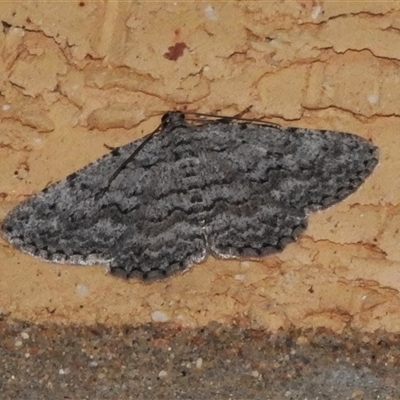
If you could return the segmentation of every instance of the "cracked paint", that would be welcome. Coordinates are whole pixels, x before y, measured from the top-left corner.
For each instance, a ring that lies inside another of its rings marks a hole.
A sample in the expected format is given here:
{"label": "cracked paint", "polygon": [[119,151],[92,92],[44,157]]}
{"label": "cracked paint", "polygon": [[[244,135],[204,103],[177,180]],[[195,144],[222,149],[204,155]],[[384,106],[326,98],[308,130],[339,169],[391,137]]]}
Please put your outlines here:
{"label": "cracked paint", "polygon": [[[273,3],[267,8],[255,3],[216,3],[211,6],[194,3],[143,3],[121,2],[54,3],[3,3],[0,13],[4,28],[0,35],[0,115],[2,130],[0,136],[0,219],[18,202],[107,152],[107,148],[125,144],[153,130],[163,112],[174,109],[235,115],[252,105],[250,117],[265,118],[282,124],[352,132],[373,141],[380,149],[380,164],[359,191],[341,203],[310,218],[309,227],[298,242],[289,245],[282,253],[257,261],[226,261],[211,259],[181,276],[150,284],[116,279],[106,275],[101,267],[78,267],[47,264],[20,253],[0,240],[0,309],[14,318],[28,321],[88,324],[101,323],[110,325],[148,323],[157,311],[167,315],[169,320],[183,326],[199,326],[218,321],[271,330],[325,326],[339,332],[347,326],[369,331],[381,329],[400,333],[400,169],[398,153],[400,146],[400,51],[397,45],[400,26],[400,4],[371,2]],[[164,56],[173,43],[186,45],[171,51],[172,62]],[[154,30],[155,25],[165,33],[161,38]],[[83,297],[76,288],[89,288]]]}

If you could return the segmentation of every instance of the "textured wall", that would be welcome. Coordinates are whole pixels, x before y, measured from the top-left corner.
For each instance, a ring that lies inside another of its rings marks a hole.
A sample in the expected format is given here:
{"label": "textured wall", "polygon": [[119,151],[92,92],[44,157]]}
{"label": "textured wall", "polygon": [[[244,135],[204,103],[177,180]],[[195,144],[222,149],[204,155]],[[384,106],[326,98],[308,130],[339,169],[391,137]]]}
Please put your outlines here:
{"label": "textured wall", "polygon": [[228,3],[156,3],[77,1],[65,3],[20,2],[1,4],[0,15],[3,27],[0,37],[0,199],[0,218],[22,200],[109,151],[106,147],[125,144],[149,132],[158,125],[161,113],[171,109],[188,110],[234,115],[252,105],[251,117],[268,119],[282,124],[347,131],[372,140],[380,149],[380,165],[358,192],[336,206],[310,217],[309,228],[297,243],[291,244],[281,253],[256,262],[211,259],[180,276],[150,284],[113,278],[100,267],[78,267],[48,264],[18,252],[4,242],[0,242],[0,311],[18,319],[72,323],[138,324],[155,320],[168,320],[191,326],[202,325],[214,320],[273,330],[280,328],[325,326],[340,331],[347,325],[366,330],[383,329],[400,332],[400,162],[397,154],[400,148],[400,52],[399,48],[400,6],[395,3],[354,2]]}

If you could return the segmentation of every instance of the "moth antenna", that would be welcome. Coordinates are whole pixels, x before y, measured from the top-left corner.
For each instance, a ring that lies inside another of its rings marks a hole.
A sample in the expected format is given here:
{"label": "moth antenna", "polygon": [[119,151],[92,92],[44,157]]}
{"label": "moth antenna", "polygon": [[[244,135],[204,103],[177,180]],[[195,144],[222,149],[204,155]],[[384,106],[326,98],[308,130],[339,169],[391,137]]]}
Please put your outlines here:
{"label": "moth antenna", "polygon": [[161,132],[162,129],[171,127],[174,128],[185,125],[185,114],[181,112],[177,111],[171,111],[166,113],[162,117],[161,122],[157,128],[146,137],[146,138],[135,150],[115,171],[110,177],[106,186],[103,191],[107,190],[113,181],[119,174],[136,156],[141,150],[157,133]]}
{"label": "moth antenna", "polygon": [[[230,123],[236,121],[247,123],[251,123],[264,126],[274,127],[281,128],[281,124],[270,122],[254,119],[241,117],[246,114],[251,110],[252,106],[250,106],[242,111],[232,116],[217,116],[213,114],[202,113],[189,111],[184,113],[187,115],[193,115],[199,117],[206,117],[200,119],[204,124],[213,123]],[[199,119],[191,118],[187,118],[188,120],[198,122]]]}
{"label": "moth antenna", "polygon": [[115,171],[111,176],[108,181],[108,182],[104,190],[108,189],[108,188],[112,182],[119,174],[136,156],[147,143],[161,130],[162,124],[160,124],[154,131],[150,133],[147,137],[135,150]]}

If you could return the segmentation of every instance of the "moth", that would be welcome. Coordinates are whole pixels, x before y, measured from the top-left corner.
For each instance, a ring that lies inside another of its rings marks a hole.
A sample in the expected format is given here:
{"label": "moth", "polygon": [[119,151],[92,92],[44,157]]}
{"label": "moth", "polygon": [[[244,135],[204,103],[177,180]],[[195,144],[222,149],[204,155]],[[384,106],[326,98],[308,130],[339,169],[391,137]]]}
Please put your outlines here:
{"label": "moth", "polygon": [[87,265],[104,263],[113,274],[144,279],[162,278],[201,262],[209,255],[222,258],[256,259],[284,249],[289,242],[295,241],[307,227],[307,216],[310,212],[325,208],[345,198],[356,190],[371,173],[378,162],[378,148],[363,138],[347,133],[278,126],[226,118],[201,120],[197,123],[189,123],[182,112],[169,112],[163,116],[159,129],[141,139],[117,148],[62,180],[37,193],[13,209],[1,224],[3,237],[21,251],[51,262]]}

